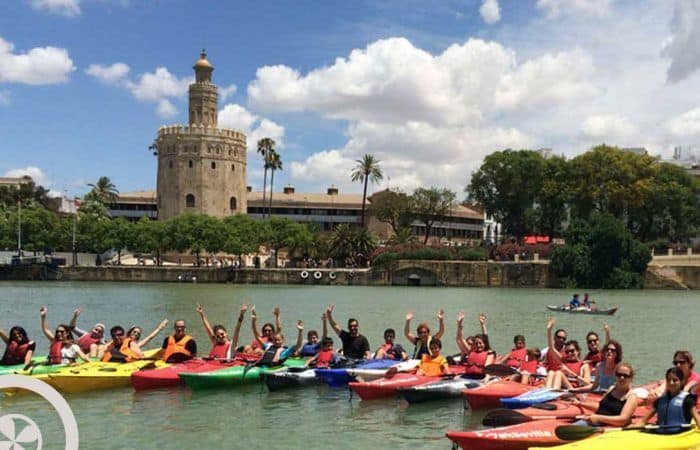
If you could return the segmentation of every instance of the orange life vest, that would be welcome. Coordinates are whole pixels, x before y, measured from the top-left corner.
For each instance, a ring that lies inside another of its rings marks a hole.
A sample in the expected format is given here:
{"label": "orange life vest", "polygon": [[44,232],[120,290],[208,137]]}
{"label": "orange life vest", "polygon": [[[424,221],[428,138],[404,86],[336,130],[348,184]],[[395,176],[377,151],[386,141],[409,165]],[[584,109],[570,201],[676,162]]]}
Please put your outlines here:
{"label": "orange life vest", "polygon": [[117,349],[112,341],[105,350],[105,353],[101,361],[104,362],[130,362],[142,359],[140,355],[133,351],[130,347],[132,340],[128,338],[123,338],[121,346]]}
{"label": "orange life vest", "polygon": [[172,334],[168,339],[167,345],[164,352],[163,359],[167,363],[170,357],[176,354],[182,354],[188,357],[188,358],[192,358],[193,356],[190,351],[186,349],[186,344],[193,338],[186,334],[181,340],[176,342]]}
{"label": "orange life vest", "polygon": [[430,376],[438,376],[443,374],[442,367],[447,368],[447,361],[443,355],[440,355],[433,359],[429,354],[423,354],[422,357],[421,362],[419,367],[423,374]]}

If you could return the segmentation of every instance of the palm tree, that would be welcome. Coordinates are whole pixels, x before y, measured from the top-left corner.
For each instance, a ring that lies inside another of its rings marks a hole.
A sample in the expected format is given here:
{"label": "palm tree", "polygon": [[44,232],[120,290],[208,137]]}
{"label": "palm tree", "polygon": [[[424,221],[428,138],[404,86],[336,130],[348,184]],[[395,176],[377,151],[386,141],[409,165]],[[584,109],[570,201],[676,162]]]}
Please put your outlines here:
{"label": "palm tree", "polygon": [[367,185],[370,178],[373,183],[377,183],[383,179],[383,174],[379,165],[380,161],[374,158],[374,156],[366,153],[363,158],[359,160],[356,160],[357,165],[353,169],[351,175],[352,182],[359,181],[364,183],[361,216],[361,227],[364,227],[365,211],[366,201]]}
{"label": "palm tree", "polygon": [[93,188],[88,195],[106,205],[114,204],[118,198],[119,192],[109,178],[110,177],[103,176],[98,179],[97,183],[90,183],[86,186]]}
{"label": "palm tree", "polygon": [[262,156],[264,164],[264,174],[263,197],[263,220],[265,216],[264,211],[266,195],[266,188],[267,172],[269,168],[269,157],[270,153],[274,151],[274,148],[276,144],[274,140],[270,138],[266,137],[259,140],[258,143],[257,152]]}
{"label": "palm tree", "polygon": [[282,161],[280,155],[273,148],[269,154],[268,163],[268,167],[271,171],[270,192],[269,200],[268,217],[272,216],[271,215],[272,207],[272,200],[274,184],[274,174],[276,170],[282,170]]}

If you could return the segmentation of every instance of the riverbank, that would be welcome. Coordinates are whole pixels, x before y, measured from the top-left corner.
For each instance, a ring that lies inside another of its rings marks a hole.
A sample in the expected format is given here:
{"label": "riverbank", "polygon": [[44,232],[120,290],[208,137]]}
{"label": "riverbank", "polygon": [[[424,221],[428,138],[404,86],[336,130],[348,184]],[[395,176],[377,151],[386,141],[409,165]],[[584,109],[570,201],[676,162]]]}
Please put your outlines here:
{"label": "riverbank", "polygon": [[[102,281],[137,282],[224,283],[247,284],[334,285],[382,286],[497,287],[559,288],[557,279],[550,269],[547,261],[513,262],[435,261],[411,260],[399,260],[384,268],[362,269],[294,269],[218,268],[203,268],[180,266],[157,267],[153,266],[110,266],[46,267],[39,265],[16,267],[5,267],[1,273],[0,279],[23,280]],[[700,265],[690,264],[674,261],[672,265],[650,265],[646,273],[644,287],[650,289],[700,289]]]}

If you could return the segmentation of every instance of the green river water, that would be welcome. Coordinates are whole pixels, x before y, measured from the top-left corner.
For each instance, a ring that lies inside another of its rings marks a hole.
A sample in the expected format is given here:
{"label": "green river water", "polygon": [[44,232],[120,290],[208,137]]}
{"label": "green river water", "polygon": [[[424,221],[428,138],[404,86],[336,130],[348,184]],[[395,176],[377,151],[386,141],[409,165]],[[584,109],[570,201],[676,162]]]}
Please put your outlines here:
{"label": "green river water", "polygon": [[[328,303],[335,303],[335,320],[344,325],[349,316],[357,318],[373,349],[379,345],[384,327],[395,327],[400,343],[407,345],[402,334],[405,312],[415,311],[414,327],[423,320],[436,327],[435,311],[442,306],[446,312],[445,354],[455,353],[455,316],[460,309],[466,311],[466,333],[478,332],[477,313],[485,312],[491,343],[499,353],[510,349],[513,334],[525,334],[529,346],[545,347],[546,304],[560,304],[569,300],[571,291],[530,289],[479,289],[351,287],[243,286],[239,285],[7,282],[0,283],[0,326],[6,330],[15,323],[24,326],[38,345],[38,354],[46,354],[48,345],[39,328],[39,306],[48,305],[50,327],[68,320],[75,307],[84,309],[78,325],[88,330],[96,321],[128,327],[136,323],[149,332],[163,319],[186,318],[189,332],[197,339],[202,352],[208,352],[209,344],[194,305],[203,304],[212,323],[222,323],[231,331],[240,303],[256,304],[260,322],[272,321],[272,308],[279,304],[287,337],[293,338],[296,319],[303,319],[307,329],[320,329],[320,314]],[[66,396],[79,425],[81,449],[161,448],[166,449],[203,448],[245,448],[292,449],[329,448],[450,449],[450,442],[443,435],[449,429],[477,428],[484,413],[465,411],[461,400],[410,406],[397,399],[364,402],[350,397],[347,389],[334,390],[324,386],[270,393],[261,384],[234,389],[197,392],[181,389],[135,393],[131,388]],[[614,317],[558,315],[556,328],[564,328],[585,347],[585,333],[592,329],[602,336],[605,320],[611,325],[613,337],[623,343],[625,358],[637,368],[637,384],[662,377],[675,349],[687,349],[700,356],[696,327],[700,318],[700,294],[690,291],[592,291],[600,306],[618,305],[620,310]],[[57,415],[36,395],[0,397],[0,415],[17,412],[33,418],[41,428],[45,449],[63,448],[63,435]],[[243,343],[252,338],[248,320],[242,332]],[[158,345],[166,334],[162,334],[151,344]]]}

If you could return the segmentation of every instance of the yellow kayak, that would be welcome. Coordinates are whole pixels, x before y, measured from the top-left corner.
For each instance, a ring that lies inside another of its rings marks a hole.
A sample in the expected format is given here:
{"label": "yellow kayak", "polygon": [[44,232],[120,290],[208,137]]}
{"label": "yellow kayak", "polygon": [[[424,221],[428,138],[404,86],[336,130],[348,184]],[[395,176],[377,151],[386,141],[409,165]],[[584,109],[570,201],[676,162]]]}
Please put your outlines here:
{"label": "yellow kayak", "polygon": [[129,363],[99,362],[92,362],[65,368],[53,373],[37,377],[64,393],[75,393],[131,386],[130,377],[133,372],[143,369],[152,368],[162,368],[170,365],[160,361],[143,360]]}
{"label": "yellow kayak", "polygon": [[[596,436],[556,447],[548,447],[547,449],[554,449],[617,450],[684,450],[700,448],[700,430],[693,428],[691,430],[676,434],[670,435],[656,434],[646,431],[612,431],[604,432]],[[531,447],[530,450],[544,450],[544,447]]]}

